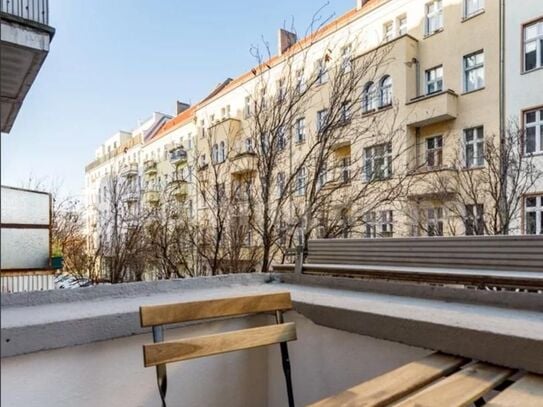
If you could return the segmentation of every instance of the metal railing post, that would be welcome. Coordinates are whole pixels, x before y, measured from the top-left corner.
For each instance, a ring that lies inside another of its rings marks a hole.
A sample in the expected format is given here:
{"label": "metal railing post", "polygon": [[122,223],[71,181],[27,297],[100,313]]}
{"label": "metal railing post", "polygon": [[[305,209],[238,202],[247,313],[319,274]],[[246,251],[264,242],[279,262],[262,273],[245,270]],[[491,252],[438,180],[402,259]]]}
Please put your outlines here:
{"label": "metal railing post", "polygon": [[[287,342],[281,342],[280,345],[282,364],[286,382],[287,390],[288,403],[289,407],[295,407],[291,374],[290,358],[289,357]],[[277,310],[275,314],[277,324],[281,324],[284,322],[283,315],[283,311]]]}
{"label": "metal railing post", "polygon": [[[167,390],[167,372],[165,364],[161,364],[156,366],[157,383],[162,402],[162,406],[166,407],[166,403],[165,399]],[[153,339],[154,343],[160,342],[164,342],[164,328],[161,324],[160,326],[153,326],[152,329]]]}

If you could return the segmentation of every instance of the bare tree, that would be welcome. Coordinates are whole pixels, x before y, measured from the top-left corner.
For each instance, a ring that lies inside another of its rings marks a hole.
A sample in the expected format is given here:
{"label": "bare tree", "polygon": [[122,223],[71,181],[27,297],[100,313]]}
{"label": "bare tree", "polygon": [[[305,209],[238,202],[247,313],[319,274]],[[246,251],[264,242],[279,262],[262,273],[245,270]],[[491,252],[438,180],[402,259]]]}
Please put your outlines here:
{"label": "bare tree", "polygon": [[[519,225],[516,221],[519,217],[524,195],[532,189],[537,181],[543,178],[543,170],[536,165],[533,155],[525,154],[523,147],[526,132],[514,122],[510,121],[503,135],[485,135],[483,142],[482,128],[473,130],[475,134],[470,133],[458,138],[460,140],[455,148],[452,161],[443,172],[424,180],[435,194],[441,196],[442,201],[447,203],[447,209],[460,224],[465,234],[472,235],[505,235],[519,231]],[[459,225],[451,225],[450,229],[455,233]]]}

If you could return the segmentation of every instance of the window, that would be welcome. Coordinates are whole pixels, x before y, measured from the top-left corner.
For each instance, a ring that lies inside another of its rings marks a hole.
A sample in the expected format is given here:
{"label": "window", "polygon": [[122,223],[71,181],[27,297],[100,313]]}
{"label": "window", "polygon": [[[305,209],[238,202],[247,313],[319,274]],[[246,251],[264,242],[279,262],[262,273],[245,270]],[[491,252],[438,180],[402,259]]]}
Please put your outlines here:
{"label": "window", "polygon": [[480,127],[465,129],[464,132],[465,164],[466,168],[479,167],[484,165],[484,130],[482,126]]}
{"label": "window", "polygon": [[284,101],[286,96],[285,79],[283,78],[279,80],[277,84],[277,100],[278,102],[282,102]]}
{"label": "window", "polygon": [[244,113],[244,117],[247,118],[251,116],[251,99],[248,95],[246,98],[245,96]]}
{"label": "window", "polygon": [[425,23],[426,35],[430,35],[443,28],[443,11],[442,0],[434,0],[426,4],[426,12]]}
{"label": "window", "polygon": [[305,195],[306,191],[306,171],[305,167],[301,167],[296,176],[296,182],[295,191],[296,195],[300,196]]}
{"label": "window", "polygon": [[351,158],[352,157],[348,156],[347,157],[343,157],[340,161],[340,182],[343,183],[349,183],[351,180],[351,172],[350,168],[351,164]]}
{"label": "window", "polygon": [[304,70],[302,69],[300,69],[296,71],[296,90],[299,94],[300,93],[304,92],[305,88],[304,77]]}
{"label": "window", "polygon": [[390,76],[387,75],[382,78],[380,82],[379,103],[380,107],[384,107],[388,106],[392,104],[392,80]]}
{"label": "window", "polygon": [[364,86],[362,98],[362,108],[363,112],[369,112],[375,109],[376,108],[375,97],[375,86],[373,82],[369,82]]}
{"label": "window", "polygon": [[384,42],[386,42],[391,41],[394,37],[394,31],[393,22],[391,21],[387,22],[383,25],[383,38]]}
{"label": "window", "polygon": [[324,109],[317,112],[317,131],[319,132],[323,129],[326,124],[327,115],[328,113],[327,109]]}
{"label": "window", "polygon": [[379,180],[387,178],[392,175],[392,151],[391,144],[387,143],[370,147],[364,149],[364,175],[366,181]]}
{"label": "window", "polygon": [[397,18],[397,26],[398,36],[401,36],[407,34],[407,17],[404,15]]}
{"label": "window", "polygon": [[443,236],[443,209],[444,208],[440,207],[427,208],[427,221],[426,230],[428,236]]}
{"label": "window", "polygon": [[543,108],[539,108],[541,109],[525,112],[525,142],[524,142],[526,154],[539,153],[543,153]]}
{"label": "window", "polygon": [[276,181],[277,185],[277,193],[278,197],[280,197],[284,194],[285,188],[285,175],[283,172],[279,172],[277,175]]}
{"label": "window", "polygon": [[352,65],[352,48],[350,44],[341,49],[341,68],[342,72],[346,73],[351,71]]}
{"label": "window", "polygon": [[464,90],[467,92],[476,90],[482,88],[485,84],[484,61],[484,54],[482,50],[464,57]]}
{"label": "window", "polygon": [[316,83],[320,85],[326,83],[328,80],[328,73],[326,65],[326,60],[324,58],[317,60],[316,66],[317,74]]}
{"label": "window", "polygon": [[365,227],[364,236],[366,238],[389,237],[393,237],[393,210],[385,210],[377,212],[373,211],[365,214],[364,217],[364,223]]}
{"label": "window", "polygon": [[525,198],[525,234],[543,234],[543,195],[539,195],[537,196],[531,196]]}
{"label": "window", "polygon": [[246,138],[245,141],[245,152],[250,153],[254,152],[253,151],[253,148],[252,139],[250,138]]}
{"label": "window", "polygon": [[465,233],[467,236],[474,235],[484,235],[484,206],[481,204],[473,204],[471,205],[466,205],[466,217],[464,222],[465,224]]}
{"label": "window", "polygon": [[218,156],[219,162],[224,162],[226,157],[225,146],[225,142],[223,141],[221,141],[219,148],[219,154]]}
{"label": "window", "polygon": [[280,126],[277,130],[277,146],[278,150],[282,151],[283,150],[286,148],[286,136],[284,126]]}
{"label": "window", "polygon": [[464,17],[469,17],[483,10],[484,8],[484,0],[464,0]]}
{"label": "window", "polygon": [[212,147],[212,162],[215,163],[219,162],[219,158],[218,145],[216,144],[215,143]]}
{"label": "window", "polygon": [[543,67],[543,19],[524,27],[524,71],[529,71],[538,68]]}
{"label": "window", "polygon": [[296,120],[295,125],[295,129],[296,143],[301,143],[305,141],[305,118],[300,118]]}
{"label": "window", "polygon": [[351,119],[351,103],[350,101],[346,101],[342,103],[340,113],[340,122],[343,124],[348,123]]}
{"label": "window", "polygon": [[425,74],[426,84],[426,94],[430,94],[443,91],[443,66],[439,66],[426,70]]}
{"label": "window", "polygon": [[319,189],[323,187],[327,182],[327,171],[326,164],[323,164],[318,176],[318,187]]}
{"label": "window", "polygon": [[443,141],[442,136],[435,136],[426,139],[426,158],[425,162],[427,167],[431,168],[442,167],[442,155]]}

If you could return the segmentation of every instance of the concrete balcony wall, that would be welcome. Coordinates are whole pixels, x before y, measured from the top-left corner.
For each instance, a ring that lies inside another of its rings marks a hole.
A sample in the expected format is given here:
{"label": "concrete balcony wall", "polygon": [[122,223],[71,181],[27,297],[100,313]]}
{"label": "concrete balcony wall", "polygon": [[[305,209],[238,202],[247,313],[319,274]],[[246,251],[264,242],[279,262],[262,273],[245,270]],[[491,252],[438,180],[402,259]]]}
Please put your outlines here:
{"label": "concrete balcony wall", "polygon": [[234,175],[239,175],[251,172],[256,170],[257,159],[254,153],[248,152],[238,154],[231,159],[232,163],[231,171],[230,172]]}
{"label": "concrete balcony wall", "polygon": [[458,116],[458,96],[452,91],[448,90],[443,92],[423,96],[412,100],[405,105],[409,106],[413,110],[408,113],[407,125],[413,127],[421,127],[454,119]]}

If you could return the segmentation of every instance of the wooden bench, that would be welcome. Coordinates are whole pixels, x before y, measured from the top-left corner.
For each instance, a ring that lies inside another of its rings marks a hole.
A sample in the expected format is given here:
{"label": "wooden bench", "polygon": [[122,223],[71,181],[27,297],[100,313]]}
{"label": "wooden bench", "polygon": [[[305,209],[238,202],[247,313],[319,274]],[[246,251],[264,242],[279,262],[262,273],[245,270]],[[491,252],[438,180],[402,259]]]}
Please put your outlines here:
{"label": "wooden bench", "polygon": [[[287,387],[289,406],[294,406],[294,402],[287,342],[296,339],[296,328],[294,323],[284,323],[283,318],[283,312],[292,309],[292,304],[290,293],[270,294],[239,297],[161,305],[140,306],[140,321],[142,327],[152,327],[154,344],[143,345],[144,363],[145,367],[156,366],[159,391],[162,401],[162,405],[166,406],[167,379],[166,364],[185,360],[280,343],[283,368]],[[178,340],[164,342],[164,325],[169,324],[215,318],[237,316],[271,312],[275,314],[276,324]]]}
{"label": "wooden bench", "polygon": [[294,264],[274,264],[273,271],[295,271],[306,274],[353,276],[367,278],[445,284],[458,284],[476,286],[494,286],[539,290],[543,290],[543,236],[471,236],[465,237],[401,238],[369,239],[318,239],[309,241],[306,256],[303,262],[299,260]]}
{"label": "wooden bench", "polygon": [[411,363],[311,405],[311,407],[371,407],[384,406],[407,407],[428,407],[433,406],[446,407],[474,406],[501,407],[543,407],[543,376],[527,373],[522,374],[506,368],[439,353],[434,353],[420,360]]}

